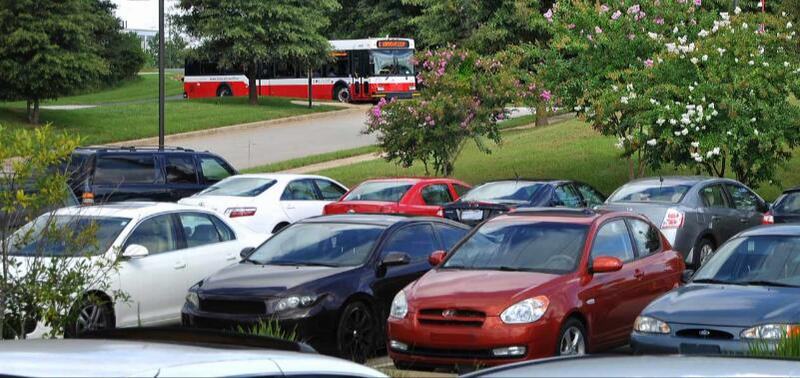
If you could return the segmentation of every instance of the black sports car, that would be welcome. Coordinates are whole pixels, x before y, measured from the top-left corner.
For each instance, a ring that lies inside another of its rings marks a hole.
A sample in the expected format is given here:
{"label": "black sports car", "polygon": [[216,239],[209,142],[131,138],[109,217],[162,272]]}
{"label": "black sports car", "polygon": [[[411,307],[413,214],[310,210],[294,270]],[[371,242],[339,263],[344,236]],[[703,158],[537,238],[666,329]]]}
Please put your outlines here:
{"label": "black sports car", "polygon": [[320,351],[335,353],[361,363],[377,349],[384,345],[385,325],[391,303],[397,292],[430,269],[429,257],[433,252],[450,249],[470,230],[466,225],[440,218],[350,214],[317,217],[298,222],[281,231],[250,253],[244,251],[241,263],[225,268],[198,283],[190,289],[182,316],[184,325],[202,328],[236,329],[240,327],[247,328],[263,320],[277,320],[283,330],[296,332],[300,341],[307,342]]}
{"label": "black sports car", "polygon": [[443,217],[474,226],[489,218],[509,211],[518,207],[562,207],[577,208],[586,207],[590,208],[602,204],[606,198],[601,192],[584,183],[568,180],[541,180],[511,179],[505,180],[488,182],[474,188],[458,200],[444,206],[443,211]]}

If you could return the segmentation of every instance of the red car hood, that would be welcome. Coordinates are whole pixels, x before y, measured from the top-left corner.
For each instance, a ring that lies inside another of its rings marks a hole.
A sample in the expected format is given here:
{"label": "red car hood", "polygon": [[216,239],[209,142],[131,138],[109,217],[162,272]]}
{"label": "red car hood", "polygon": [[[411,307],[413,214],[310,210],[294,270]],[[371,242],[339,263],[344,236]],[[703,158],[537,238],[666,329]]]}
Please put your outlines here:
{"label": "red car hood", "polygon": [[451,270],[440,269],[430,271],[412,285],[408,293],[409,304],[415,311],[420,309],[431,308],[435,309],[456,307],[462,309],[470,309],[484,312],[488,316],[497,316],[509,306],[526,298],[544,294],[545,287],[556,285],[562,280],[562,276],[544,273],[526,272],[513,272],[486,270]]}
{"label": "red car hood", "polygon": [[324,214],[328,215],[333,214],[342,214],[350,212],[357,213],[390,213],[397,212],[398,204],[393,202],[369,201],[341,201],[328,204],[324,207]]}

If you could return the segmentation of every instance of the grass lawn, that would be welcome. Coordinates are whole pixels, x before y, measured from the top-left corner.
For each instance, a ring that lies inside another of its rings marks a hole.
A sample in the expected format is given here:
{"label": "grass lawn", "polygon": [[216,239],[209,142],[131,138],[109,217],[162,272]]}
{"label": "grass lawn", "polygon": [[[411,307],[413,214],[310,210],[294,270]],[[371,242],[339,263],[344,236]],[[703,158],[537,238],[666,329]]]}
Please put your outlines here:
{"label": "grass lawn", "polygon": [[[259,107],[247,105],[247,98],[208,99],[181,101],[169,101],[166,105],[166,132],[170,134],[214,128],[229,125],[273,119],[304,114],[340,109],[332,106],[316,106],[310,109],[304,106],[291,104],[289,99],[261,98]],[[41,115],[42,123],[52,122],[55,127],[83,137],[83,144],[98,144],[157,136],[158,122],[158,104],[154,102],[137,104],[106,106],[88,109],[64,111],[43,109]],[[10,128],[30,127],[25,120],[25,110],[24,105],[0,107],[0,124]]]}
{"label": "grass lawn", "polygon": [[[535,129],[506,132],[501,146],[494,146],[492,155],[483,155],[472,145],[468,146],[456,163],[454,176],[469,183],[477,184],[489,180],[515,177],[576,179],[589,183],[608,195],[619,186],[628,181],[627,163],[619,157],[619,151],[613,147],[614,140],[600,135],[578,120],[572,120],[559,124]],[[421,176],[426,174],[421,164],[405,169],[383,160],[375,160],[322,171],[317,173],[331,177],[351,186],[369,178],[392,176]],[[795,157],[781,173],[783,184],[788,187],[800,183],[800,157]],[[773,186],[763,186],[757,191],[768,200],[772,200],[780,193],[780,188]],[[678,173],[674,170],[665,170],[659,173],[666,175]]]}
{"label": "grass lawn", "polygon": [[366,146],[356,148],[331,152],[282,161],[247,169],[242,173],[260,173],[277,172],[306,166],[319,163],[341,159],[372,153],[379,151],[378,146]]}

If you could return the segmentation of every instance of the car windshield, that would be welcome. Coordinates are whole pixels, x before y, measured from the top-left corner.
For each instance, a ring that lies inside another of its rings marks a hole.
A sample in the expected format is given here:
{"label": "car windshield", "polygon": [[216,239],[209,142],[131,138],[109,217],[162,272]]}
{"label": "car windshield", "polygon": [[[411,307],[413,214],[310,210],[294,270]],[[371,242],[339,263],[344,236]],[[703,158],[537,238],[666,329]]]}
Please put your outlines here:
{"label": "car windshield", "polygon": [[197,195],[220,196],[254,197],[261,194],[274,185],[276,181],[272,179],[243,177],[241,178],[233,178],[222,181],[202,191]]}
{"label": "car windshield", "polygon": [[412,64],[413,50],[408,49],[406,50],[379,49],[371,51],[371,57],[374,68],[374,74],[382,76],[414,76],[414,65]]}
{"label": "car windshield", "polygon": [[800,286],[800,237],[788,236],[753,236],[736,238],[723,245],[714,255],[693,277],[692,282],[718,282],[736,284],[749,284],[773,286]]}
{"label": "car windshield", "polygon": [[441,267],[455,269],[488,270],[530,271],[558,274],[564,274],[575,270],[580,259],[588,229],[586,225],[552,222],[489,222],[472,234]]}
{"label": "car windshield", "polygon": [[774,208],[775,213],[800,213],[800,192],[791,192],[784,195],[775,203]]}
{"label": "car windshield", "polygon": [[486,183],[471,190],[460,199],[466,202],[480,201],[478,202],[504,203],[519,204],[530,202],[533,196],[544,184],[519,181],[507,181],[505,182],[498,182]]}
{"label": "car windshield", "polygon": [[303,223],[294,225],[275,235],[256,250],[247,260],[257,264],[272,265],[296,265],[329,266],[337,267],[362,265],[366,260],[373,246],[384,230],[382,226],[341,223]]}
{"label": "car windshield", "polygon": [[[79,257],[91,255],[98,255],[106,252],[125,227],[130,223],[131,219],[118,217],[95,217],[66,215],[54,216],[50,214],[45,214],[14,233],[12,240],[11,254],[18,256],[64,256]],[[97,240],[92,243],[83,243],[86,239]]]}
{"label": "car windshield", "polygon": [[644,183],[634,183],[623,186],[619,189],[610,197],[609,202],[628,202],[645,203],[649,202],[662,203],[679,203],[691,187],[691,185],[685,184],[676,184],[653,182],[648,182]]}
{"label": "car windshield", "polygon": [[399,202],[405,194],[414,184],[410,182],[384,181],[378,181],[374,182],[367,182],[360,185],[351,191],[342,201],[372,201],[395,202]]}

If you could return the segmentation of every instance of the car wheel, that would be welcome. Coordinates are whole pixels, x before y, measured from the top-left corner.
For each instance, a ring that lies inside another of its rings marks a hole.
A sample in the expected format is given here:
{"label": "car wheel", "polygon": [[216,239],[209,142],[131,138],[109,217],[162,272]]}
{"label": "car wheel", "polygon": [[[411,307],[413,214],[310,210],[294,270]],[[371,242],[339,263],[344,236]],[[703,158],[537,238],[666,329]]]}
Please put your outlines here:
{"label": "car wheel", "polygon": [[217,96],[220,97],[229,97],[233,95],[232,92],[231,88],[227,85],[222,85],[218,88],[217,92]]}
{"label": "car wheel", "polygon": [[77,317],[74,322],[65,328],[65,338],[71,338],[77,337],[87,332],[111,329],[115,328],[113,312],[111,304],[95,296],[92,296],[82,301],[78,310]]}
{"label": "car wheel", "polygon": [[339,355],[343,358],[346,358],[358,363],[363,363],[373,354],[375,347],[375,342],[377,338],[377,323],[373,314],[366,304],[359,302],[354,302],[347,305],[343,311],[340,318],[337,333],[337,343]]}
{"label": "car wheel", "polygon": [[694,256],[694,265],[696,269],[702,266],[713,256],[715,251],[715,247],[712,241],[707,238],[702,238],[696,245],[694,248],[695,253]]}
{"label": "car wheel", "polygon": [[342,103],[349,103],[351,99],[349,89],[346,85],[340,85],[335,91],[335,96],[336,100]]}
{"label": "car wheel", "polygon": [[562,328],[558,340],[557,353],[559,356],[580,355],[584,355],[586,352],[586,332],[582,323],[576,319],[569,319]]}

